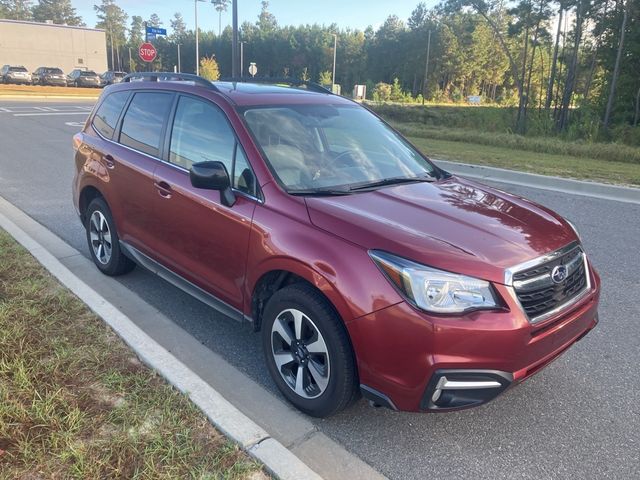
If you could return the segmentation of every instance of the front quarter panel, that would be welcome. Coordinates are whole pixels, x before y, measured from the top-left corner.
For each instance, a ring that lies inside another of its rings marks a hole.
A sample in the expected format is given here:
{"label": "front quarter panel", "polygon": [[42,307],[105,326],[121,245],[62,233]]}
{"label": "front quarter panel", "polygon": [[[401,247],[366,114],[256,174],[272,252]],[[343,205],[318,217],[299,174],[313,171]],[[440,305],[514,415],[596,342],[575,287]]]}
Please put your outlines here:
{"label": "front quarter panel", "polygon": [[247,267],[247,288],[245,306],[245,314],[251,311],[251,299],[254,287],[262,276],[271,271],[284,270],[297,274],[319,288],[331,302],[345,323],[374,311],[402,301],[401,297],[379,271],[365,249],[319,229],[310,224],[304,199],[282,193],[274,183],[262,187],[268,202],[256,208],[249,248]]}

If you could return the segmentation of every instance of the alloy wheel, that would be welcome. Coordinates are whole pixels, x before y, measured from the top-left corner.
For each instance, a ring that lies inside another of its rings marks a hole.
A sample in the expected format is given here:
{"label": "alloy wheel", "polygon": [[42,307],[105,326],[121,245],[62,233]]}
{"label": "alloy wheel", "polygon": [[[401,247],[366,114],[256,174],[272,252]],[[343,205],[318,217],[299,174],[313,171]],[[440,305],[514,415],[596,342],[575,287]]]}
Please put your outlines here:
{"label": "alloy wheel", "polygon": [[306,399],[318,398],[327,388],[330,376],[330,363],[328,350],[324,339],[318,328],[310,318],[301,311],[296,309],[286,309],[277,315],[271,329],[271,351],[277,369],[285,383],[299,396]]}
{"label": "alloy wheel", "polygon": [[101,264],[105,265],[109,263],[112,253],[112,245],[111,232],[107,221],[104,215],[99,211],[94,211],[90,219],[90,227],[89,231],[91,247],[95,256]]}

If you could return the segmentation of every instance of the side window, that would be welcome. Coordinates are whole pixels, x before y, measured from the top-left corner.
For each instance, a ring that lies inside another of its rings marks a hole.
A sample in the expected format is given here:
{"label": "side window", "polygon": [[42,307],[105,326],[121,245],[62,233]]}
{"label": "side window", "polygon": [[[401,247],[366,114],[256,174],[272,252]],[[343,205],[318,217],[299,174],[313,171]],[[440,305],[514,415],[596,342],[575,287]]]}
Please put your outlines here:
{"label": "side window", "polygon": [[106,138],[111,139],[115,129],[117,121],[130,92],[118,92],[110,95],[105,99],[98,109],[93,119],[92,124],[97,131]]}
{"label": "side window", "polygon": [[256,182],[255,177],[250,167],[241,145],[237,145],[233,174],[233,187],[237,189],[253,196],[257,196],[256,189]]}
{"label": "side window", "polygon": [[234,133],[223,112],[213,104],[188,97],[180,97],[176,112],[170,140],[169,161],[186,169],[190,168],[192,164],[205,161],[220,161],[225,165],[230,176],[234,188],[255,196],[255,177],[251,169],[241,146],[237,144]]}
{"label": "side window", "polygon": [[163,124],[170,111],[173,98],[172,94],[168,93],[146,92],[140,92],[135,94],[125,114],[123,121],[119,139],[120,143],[153,156],[159,157]]}
{"label": "side window", "polygon": [[187,169],[194,163],[206,161],[219,161],[224,163],[231,176],[235,143],[235,137],[224,116],[223,112],[212,104],[187,97],[181,97],[177,106],[171,137],[169,155],[169,161]]}

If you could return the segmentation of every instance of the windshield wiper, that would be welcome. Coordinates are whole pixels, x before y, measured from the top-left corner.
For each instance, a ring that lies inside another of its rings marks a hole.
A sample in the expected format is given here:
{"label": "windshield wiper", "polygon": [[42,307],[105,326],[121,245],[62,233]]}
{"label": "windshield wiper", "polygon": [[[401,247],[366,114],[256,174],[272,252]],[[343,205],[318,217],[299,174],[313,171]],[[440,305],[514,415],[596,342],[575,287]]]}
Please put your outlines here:
{"label": "windshield wiper", "polygon": [[350,191],[366,190],[366,189],[379,187],[398,184],[406,183],[425,182],[434,182],[436,179],[433,177],[393,177],[391,178],[387,178],[363,184],[353,185],[350,187]]}
{"label": "windshield wiper", "polygon": [[288,193],[292,195],[301,196],[329,196],[350,195],[352,191],[341,189],[329,189],[317,188],[315,189],[310,189],[290,190]]}

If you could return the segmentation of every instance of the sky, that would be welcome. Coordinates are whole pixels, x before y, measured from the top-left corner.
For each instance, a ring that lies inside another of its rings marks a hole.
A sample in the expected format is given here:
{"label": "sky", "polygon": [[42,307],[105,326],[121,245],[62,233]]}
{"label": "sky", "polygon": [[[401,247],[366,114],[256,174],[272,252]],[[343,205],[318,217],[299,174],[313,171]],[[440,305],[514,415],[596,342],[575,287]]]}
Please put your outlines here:
{"label": "sky", "polygon": [[[381,25],[389,15],[395,14],[405,22],[420,0],[396,0],[392,1],[370,0],[324,0],[320,1],[304,0],[270,0],[269,9],[276,17],[280,25],[293,25],[318,23],[327,25],[335,23],[340,27],[349,27],[364,30],[369,24],[375,28]],[[153,13],[157,13],[163,21],[163,26],[169,29],[169,21],[178,10],[182,14],[189,29],[194,29],[194,0],[116,0],[118,5],[126,11],[129,16],[140,15],[146,20]],[[198,21],[201,30],[218,30],[218,15],[209,1],[205,2],[198,2]],[[238,0],[239,23],[246,21],[255,22],[261,8],[261,2],[257,0]],[[94,27],[97,22],[93,5],[101,0],[71,0],[77,12],[89,27]],[[222,17],[222,28],[231,23],[231,7]],[[428,7],[434,6],[438,0],[424,0]]]}

